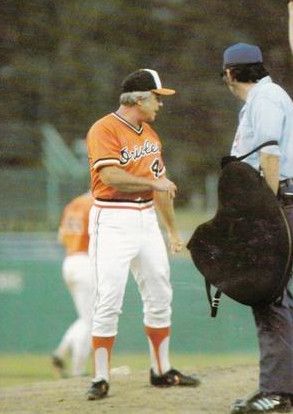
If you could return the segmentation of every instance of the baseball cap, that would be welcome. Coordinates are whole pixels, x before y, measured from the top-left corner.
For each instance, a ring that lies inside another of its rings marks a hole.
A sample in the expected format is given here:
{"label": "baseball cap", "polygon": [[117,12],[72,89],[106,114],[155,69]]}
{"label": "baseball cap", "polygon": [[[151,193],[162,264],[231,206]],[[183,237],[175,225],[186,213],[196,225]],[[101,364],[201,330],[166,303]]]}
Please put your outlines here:
{"label": "baseball cap", "polygon": [[259,63],[263,62],[262,52],[258,46],[245,43],[237,43],[225,49],[223,56],[223,68],[240,64],[246,64]]}
{"label": "baseball cap", "polygon": [[131,92],[153,91],[157,94],[164,95],[171,95],[175,94],[175,89],[163,88],[160,78],[157,71],[150,69],[139,69],[126,77],[122,83],[122,93]]}

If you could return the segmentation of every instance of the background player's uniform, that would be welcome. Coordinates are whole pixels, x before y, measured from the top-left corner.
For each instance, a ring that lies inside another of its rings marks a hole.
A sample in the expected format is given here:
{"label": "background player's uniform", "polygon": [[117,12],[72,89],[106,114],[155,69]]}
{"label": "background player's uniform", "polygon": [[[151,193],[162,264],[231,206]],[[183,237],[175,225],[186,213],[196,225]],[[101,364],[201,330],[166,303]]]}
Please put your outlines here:
{"label": "background player's uniform", "polygon": [[90,268],[88,252],[89,237],[88,232],[89,211],[93,203],[93,198],[88,192],[76,198],[65,207],[62,217],[59,230],[59,240],[63,245],[66,251],[66,256],[63,262],[62,271],[63,278],[72,297],[78,317],[66,331],[58,347],[54,352],[54,356],[58,358],[62,361],[69,350],[72,356],[72,376],[78,376],[84,373],[87,360],[91,347],[90,334],[92,309],[93,287],[93,280]]}

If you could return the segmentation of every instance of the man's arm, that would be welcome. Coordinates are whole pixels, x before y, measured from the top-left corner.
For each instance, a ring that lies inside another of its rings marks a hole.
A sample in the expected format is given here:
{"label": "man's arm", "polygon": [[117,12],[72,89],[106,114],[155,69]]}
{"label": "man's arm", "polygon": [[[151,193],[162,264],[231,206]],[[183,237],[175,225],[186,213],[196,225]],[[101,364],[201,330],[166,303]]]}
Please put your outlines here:
{"label": "man's arm", "polygon": [[261,150],[260,159],[260,165],[264,175],[264,177],[267,183],[274,193],[276,195],[277,195],[279,184],[279,156],[277,155],[266,153],[262,151]]}
{"label": "man's arm", "polygon": [[169,198],[174,198],[177,189],[175,184],[171,181],[164,177],[156,180],[152,180],[148,178],[143,177],[139,177],[131,174],[118,167],[113,166],[109,166],[101,169],[100,173],[100,177],[104,184],[112,187],[122,192],[130,193],[149,191],[156,190],[154,191],[165,192]]}
{"label": "man's arm", "polygon": [[169,197],[166,192],[161,192],[155,191],[154,196],[155,206],[157,211],[158,211],[164,225],[167,231],[171,253],[173,254],[182,250],[183,242],[178,232],[175,216],[173,201],[173,199]]}

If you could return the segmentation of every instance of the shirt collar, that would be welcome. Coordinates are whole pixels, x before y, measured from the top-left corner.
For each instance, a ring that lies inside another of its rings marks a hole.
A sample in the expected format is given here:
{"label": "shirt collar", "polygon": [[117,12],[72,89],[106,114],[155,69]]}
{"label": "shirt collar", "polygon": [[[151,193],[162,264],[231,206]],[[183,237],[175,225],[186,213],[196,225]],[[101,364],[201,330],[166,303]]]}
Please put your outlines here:
{"label": "shirt collar", "polygon": [[273,82],[270,76],[265,76],[265,77],[261,79],[252,87],[247,96],[246,102],[249,102],[257,93],[259,89],[262,85],[271,83]]}

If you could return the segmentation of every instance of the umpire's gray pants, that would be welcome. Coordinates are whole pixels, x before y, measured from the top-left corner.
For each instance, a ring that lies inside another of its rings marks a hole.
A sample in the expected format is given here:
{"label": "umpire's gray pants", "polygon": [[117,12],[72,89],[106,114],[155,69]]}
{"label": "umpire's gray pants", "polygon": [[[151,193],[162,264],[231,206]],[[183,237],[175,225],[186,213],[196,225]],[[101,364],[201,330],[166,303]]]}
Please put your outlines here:
{"label": "umpire's gray pants", "polygon": [[[266,306],[252,308],[257,329],[260,352],[260,367],[259,390],[263,392],[293,394],[293,301],[292,294],[289,290],[285,290],[282,302],[280,305],[273,304]],[[284,208],[287,210],[289,220],[293,230],[293,204]]]}
{"label": "umpire's gray pants", "polygon": [[263,307],[254,307],[253,312],[256,322],[260,352],[260,369],[259,388],[261,392],[276,393],[284,393],[293,394],[293,301],[288,292],[285,292],[281,306],[275,305],[271,305]]}

